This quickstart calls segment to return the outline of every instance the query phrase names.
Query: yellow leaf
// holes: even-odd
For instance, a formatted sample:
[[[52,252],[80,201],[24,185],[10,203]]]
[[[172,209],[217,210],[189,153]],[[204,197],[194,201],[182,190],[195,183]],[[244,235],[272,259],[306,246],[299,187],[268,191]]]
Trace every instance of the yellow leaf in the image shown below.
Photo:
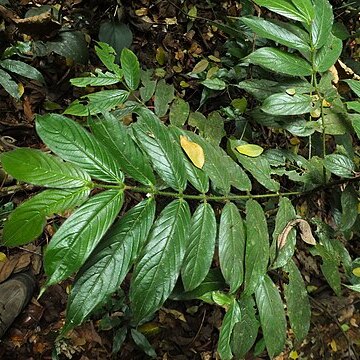
[[[236,150],[241,154],[248,155],[246,156],[253,157],[257,157],[262,154],[262,153],[264,149],[261,147],[257,145],[253,144],[243,144],[245,145],[240,145],[236,147]]]
[[[291,96],[295,95],[296,91],[296,89],[294,88],[290,88],[286,90],[286,93]]]
[[[161,65],[165,65],[164,64],[166,60],[166,54],[163,48],[162,47],[158,47],[160,48],[157,48],[156,53],[156,58],[157,62]]]
[[[22,83],[20,81],[18,84],[18,92],[20,98],[24,93],[24,87]]]
[[[315,109],[310,112],[311,117],[317,119],[315,118],[319,118],[321,114],[321,110],[318,108]]]
[[[289,358],[295,360],[299,358],[299,356],[297,352],[298,351],[291,351],[289,355]]]
[[[208,67],[209,63],[206,59],[202,59],[195,65],[191,73],[193,74],[197,74],[203,72]]]
[[[330,342],[330,346],[333,352],[337,352],[338,348],[337,350],[337,344],[335,340],[334,339]]]
[[[360,267],[356,267],[358,268],[354,268],[352,271],[352,272],[356,277],[360,277]]]
[[[204,152],[201,146],[196,143],[193,142],[188,140],[186,136],[180,135],[180,143],[182,148],[185,152],[193,164],[197,167],[201,169],[203,167],[205,160]]]
[[[188,15],[189,18],[196,18],[197,16],[197,10],[196,6],[192,6],[189,10],[187,15]]]
[[[161,328],[160,325],[154,322],[151,322],[140,325],[138,328],[138,331],[145,335],[153,335],[157,334],[161,332]]]
[[[7,259],[6,253],[5,255],[3,252],[0,252],[0,262],[5,262]]]

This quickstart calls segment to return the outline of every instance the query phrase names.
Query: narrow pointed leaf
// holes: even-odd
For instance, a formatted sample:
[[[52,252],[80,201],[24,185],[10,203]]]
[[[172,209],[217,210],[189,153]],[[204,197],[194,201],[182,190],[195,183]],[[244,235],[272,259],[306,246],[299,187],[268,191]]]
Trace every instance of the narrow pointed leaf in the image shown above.
[[[245,263],[245,294],[250,295],[253,293],[266,273],[269,259],[269,238],[266,219],[262,208],[255,200],[248,200],[246,204],[246,234],[247,238],[246,242]]]
[[[92,115],[111,110],[124,103],[127,99],[129,95],[129,92],[124,90],[103,90],[101,91],[82,96],[80,99],[76,100],[70,104],[68,108],[64,112],[64,114],[79,116],[85,116]]]
[[[332,8],[328,0],[316,0],[315,5],[315,15],[314,19],[311,24],[311,30],[312,42],[315,48],[318,49],[322,47],[326,42],[331,32],[333,24],[334,17],[333,15]]]
[[[245,356],[255,343],[257,336],[259,327],[259,323],[256,317],[255,303],[252,296],[242,296],[238,302],[240,307],[241,317],[240,321],[234,327],[231,344],[233,354],[240,359],[244,358]]]
[[[341,222],[341,230],[344,231],[350,230],[355,223],[358,217],[358,203],[359,205],[358,197],[358,193],[351,184],[348,184],[344,190],[341,195],[341,205],[342,209]]]
[[[314,64],[318,72],[324,72],[328,70],[332,65],[334,65],[340,56],[342,51],[342,42],[343,41],[331,34],[330,35],[325,44],[316,53],[314,61]]]
[[[226,281],[230,286],[230,292],[233,293],[238,290],[242,283],[244,278],[244,268],[245,246],[245,232],[242,218],[235,204],[229,202],[223,208],[220,221],[218,245],[219,249],[219,258],[221,271]]]
[[[224,360],[229,360],[233,359],[233,356],[230,345],[234,327],[236,323],[238,323],[241,319],[241,313],[239,305],[236,299],[233,299],[231,304],[223,319],[223,321],[220,330],[218,345],[217,349],[221,359]]]
[[[261,108],[261,110],[269,114],[274,115],[298,115],[308,113],[311,111],[311,99],[310,95],[304,94],[295,94],[291,96],[285,93],[284,94],[280,93],[281,94],[274,94],[265,99]]]
[[[91,122],[91,128],[95,136],[103,145],[107,147],[112,154],[114,159],[122,170],[136,180],[146,185],[150,185],[155,184],[155,178],[149,160],[145,154],[140,150],[131,137],[129,130],[117,119],[111,113],[104,113],[100,119]]]
[[[47,114],[49,115],[38,116],[36,120],[36,129],[39,136],[50,149],[56,154],[60,156],[64,159],[73,163],[85,170],[93,177],[103,181],[122,183],[124,177],[108,149],[95,139],[93,135],[88,132],[80,125],[64,116],[56,114]]]
[[[112,223],[120,210],[123,202],[123,192],[116,190],[107,190],[91,198],[71,215],[62,225],[52,238],[46,250],[44,257],[44,264],[45,272],[49,278],[46,285],[48,286],[63,280],[78,270],[82,266]]]
[[[287,312],[290,322],[291,327],[298,342],[300,343],[307,335],[310,327],[311,311],[309,300],[303,279],[299,270],[293,261],[291,259],[284,268],[287,273],[288,271],[289,281],[288,285],[284,285],[284,292],[287,305]]]
[[[121,53],[120,59],[121,65],[124,75],[124,79],[126,83],[131,90],[136,90],[140,83],[141,74],[140,69],[140,65],[138,60],[135,54],[131,50],[124,48]]]
[[[203,203],[198,206],[192,217],[189,234],[189,244],[186,250],[186,252],[181,273],[185,291],[191,291],[200,285],[208,273],[211,265],[214,253],[216,236],[216,220],[214,212],[211,206],[207,203]]]
[[[283,302],[282,301],[278,290],[268,275],[265,275],[261,282],[258,285],[255,291],[256,302],[259,313],[261,326],[267,350],[270,358],[272,358],[280,353],[283,349],[285,345],[286,335],[286,321]]]
[[[159,217],[155,222],[150,233],[148,241],[135,268],[130,289],[130,301],[135,322],[139,322],[159,309],[165,301],[170,295],[175,285],[180,272],[183,259],[186,251],[187,239],[190,222],[190,212],[188,204],[182,200],[175,200],[163,209]]]
[[[268,47],[264,47],[255,51],[245,58],[245,60],[253,64],[261,66],[272,71],[289,75],[294,76],[308,76],[312,74],[312,68],[310,63],[296,55],[292,54],[273,48]]]
[[[115,63],[116,53],[114,49],[108,44],[105,42],[97,42],[97,44],[95,47],[95,51],[97,55],[108,70],[117,74],[121,79],[122,75],[122,71],[119,66],[119,65]]]
[[[116,75],[112,73],[106,72],[107,73],[97,72],[96,76],[84,77],[74,78],[70,80],[71,84],[78,87],[97,86],[107,86],[112,85],[118,83],[121,79]]]
[[[326,257],[323,257],[323,261],[320,267],[323,274],[330,286],[338,297],[341,293],[341,278],[337,261],[335,261]]]
[[[258,5],[263,6],[274,12],[293,20],[302,21],[300,22],[305,22],[307,21],[307,17],[300,11],[294,6],[290,0],[257,0],[255,1]]]
[[[284,266],[294,254],[296,242],[296,233],[295,228],[291,228],[287,234],[282,233],[290,221],[295,219],[296,213],[294,208],[291,202],[288,198],[284,197],[279,200],[279,205],[275,220],[275,228],[272,236],[273,240],[271,247],[271,260],[275,260],[272,265],[273,269]],[[278,247],[279,241],[279,236],[285,236],[286,234],[286,239],[281,241],[285,242],[281,248]]]
[[[135,329],[131,329],[131,336],[135,343],[145,354],[154,359],[158,356],[157,355],[155,351],[145,336],[140,332]]]
[[[10,59],[5,59],[0,62],[0,66],[5,69],[9,71],[30,79],[35,80],[41,83],[45,82],[43,77],[42,75],[36,68],[21,61]]]
[[[313,3],[312,4],[311,0],[290,0],[297,9],[306,19],[309,25],[314,18],[315,16],[315,11]]]
[[[184,190],[186,186],[186,173],[184,161],[184,156],[179,145],[171,135],[168,130],[152,112],[145,109],[136,110],[139,115],[139,119],[133,127],[135,134],[139,144],[144,150],[150,159],[156,171],[165,182],[167,184],[176,190]]]
[[[62,330],[63,334],[82,323],[93,310],[96,307],[101,304],[113,293],[117,290],[137,257],[147,239],[147,237],[154,219],[155,211],[155,204],[153,199],[148,199],[143,201],[134,207],[115,223],[95,250],[92,256],[84,265],[77,276],[76,280],[70,295],[67,306],[66,323]]]
[[[19,100],[22,94],[20,93],[18,84],[14,81],[8,73],[0,69],[0,86],[2,86],[6,91],[8,93],[13,97]]]
[[[2,244],[6,246],[17,246],[25,244],[34,240],[42,233],[46,223],[46,217],[56,213],[60,213],[79,205],[87,198],[90,192],[89,188],[76,188],[71,190],[53,189],[44,191],[36,195],[19,206],[11,213],[3,228]]]
[[[281,26],[270,21],[265,20],[261,18],[253,16],[249,16],[247,17],[241,17],[240,20],[259,36],[268,39],[275,41],[279,43],[288,47],[300,50],[306,51],[310,51],[310,45],[301,38],[292,32]]]
[[[7,152],[2,154],[0,158],[5,171],[18,180],[46,187],[61,188],[65,188],[82,187],[90,182],[90,176],[82,169],[69,163],[65,163],[59,158],[45,153],[39,150],[26,148],[22,148]]]

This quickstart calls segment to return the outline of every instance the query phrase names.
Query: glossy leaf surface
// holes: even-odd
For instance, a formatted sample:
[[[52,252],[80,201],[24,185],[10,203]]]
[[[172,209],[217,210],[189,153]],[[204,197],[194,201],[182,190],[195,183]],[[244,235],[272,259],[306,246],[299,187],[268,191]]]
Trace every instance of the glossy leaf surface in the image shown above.
[[[88,184],[91,179],[87,172],[69,163],[65,163],[59,158],[45,153],[39,150],[24,148],[20,148],[9,152],[3,153],[0,157],[4,170],[14,177],[19,180],[46,187],[63,188],[82,187]]]
[[[315,15],[314,19],[311,24],[311,30],[312,42],[316,49],[321,48],[326,42],[331,32],[332,27],[333,23],[334,17],[330,3],[326,0],[317,0],[315,4]]]
[[[311,111],[311,99],[310,95],[298,94],[290,95],[286,94],[274,94],[265,99],[261,108],[261,110],[269,114],[276,115],[298,115],[308,113]]]
[[[9,71],[30,79],[35,80],[41,83],[45,82],[43,77],[42,75],[36,68],[21,61],[10,59],[1,60],[0,65],[3,68]]]
[[[269,356],[271,359],[274,355],[278,355],[283,349],[285,345],[286,335],[286,321],[283,302],[282,301],[278,290],[268,275],[265,275],[256,288],[255,293],[256,302],[259,313],[262,330]]]
[[[135,268],[130,289],[130,298],[134,319],[137,323],[159,309],[171,293],[175,285],[180,272],[182,263],[186,249],[188,232],[190,224],[190,212],[188,204],[182,200],[175,200],[165,207],[151,229],[148,241]]]
[[[121,53],[120,59],[121,65],[124,75],[124,79],[126,83],[131,90],[136,90],[140,83],[141,74],[140,69],[140,65],[138,60],[135,54],[131,50],[124,48]]]
[[[205,278],[209,271],[213,257],[215,248],[216,232],[216,220],[214,212],[211,206],[207,203],[203,203],[198,206],[191,219],[189,235],[189,243],[187,247],[182,269],[181,273],[185,291],[191,291],[200,285]]]
[[[123,202],[123,193],[117,190],[108,190],[92,197],[72,214],[62,225],[52,238],[46,249],[44,257],[44,266],[48,279],[46,285],[48,286],[63,280],[78,270],[82,266],[112,223],[120,210]]]
[[[32,241],[41,234],[46,223],[46,217],[56,213],[60,213],[79,205],[87,198],[90,193],[89,188],[76,188],[71,190],[53,189],[44,191],[36,195],[23,203],[14,210],[10,215],[4,226],[2,243],[6,246],[17,246],[25,244]]]
[[[247,238],[246,242],[245,263],[245,294],[250,295],[255,291],[266,272],[269,259],[269,237],[266,219],[262,207],[254,200],[248,200],[246,204],[246,234]]]
[[[77,276],[68,301],[66,319],[66,323],[62,331],[65,333],[72,328],[82,323],[95,307],[104,302],[111,294],[117,290],[137,257],[147,239],[147,237],[154,219],[155,211],[155,204],[153,199],[149,199],[143,201],[131,209],[119,220],[115,223],[95,250],[92,256],[84,265]]]
[[[49,115],[38,116],[36,120],[36,128],[37,132],[46,145],[55,153],[64,159],[73,163],[85,170],[93,177],[103,181],[110,182],[122,183],[124,177],[117,164],[108,149],[96,140],[93,135],[88,132],[81,126],[72,120],[64,116],[56,114],[47,114]]]
[[[239,211],[234,203],[228,202],[224,207],[221,214],[219,233],[218,246],[220,266],[222,272],[225,280],[230,286],[230,292],[234,293],[242,284],[244,277],[245,244],[245,231],[242,218],[241,217]]]
[[[339,154],[331,154],[326,156],[324,160],[324,167],[332,173],[338,176],[348,178],[352,178],[354,175],[355,164],[347,157],[343,155]]]
[[[274,12],[293,20],[302,21],[306,21],[307,17],[300,11],[296,8],[290,0],[256,0],[256,3],[261,6],[263,6]]]

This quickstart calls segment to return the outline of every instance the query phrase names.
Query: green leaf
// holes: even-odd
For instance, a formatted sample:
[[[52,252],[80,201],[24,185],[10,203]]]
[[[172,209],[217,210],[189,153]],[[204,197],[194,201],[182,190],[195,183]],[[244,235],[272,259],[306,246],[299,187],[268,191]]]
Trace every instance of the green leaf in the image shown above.
[[[90,94],[84,95],[79,99],[72,102],[69,106],[64,112],[64,114],[79,116],[85,116],[92,115],[111,110],[124,103],[127,99],[129,95],[129,92],[124,90],[104,90]]]
[[[360,113],[360,101],[353,101],[349,102],[346,102],[347,107],[349,110],[353,110],[359,113]]]
[[[312,74],[312,68],[310,64],[305,60],[301,58],[296,55],[292,54],[273,48],[268,47],[264,47],[255,51],[245,58],[245,60],[253,64],[261,66],[272,71],[289,75],[294,76],[308,76]]]
[[[305,41],[292,32],[288,30],[279,23],[277,24],[270,21],[265,20],[261,18],[253,16],[246,17],[241,17],[240,20],[254,32],[260,37],[272,40],[277,42],[288,47],[304,51],[310,51],[310,45]]]
[[[190,104],[181,98],[177,97],[172,104],[170,108],[169,119],[171,124],[178,127],[182,127],[185,123],[188,118],[190,111]]]
[[[120,210],[123,202],[123,192],[117,190],[111,189],[98,194],[91,198],[79,208],[66,220],[55,234],[46,249],[44,257],[44,267],[46,275],[49,277],[47,281],[46,286],[52,285],[65,279],[78,270],[82,266],[112,223]]]
[[[230,286],[230,292],[233,293],[237,291],[243,282],[244,276],[245,244],[245,231],[242,218],[235,204],[228,202],[224,207],[221,214],[218,244],[220,267],[225,280]]]
[[[290,221],[296,219],[296,212],[291,202],[288,198],[284,197],[280,199],[278,211],[275,220],[275,228],[272,236],[273,240],[271,247],[271,259],[273,262],[271,268],[275,269],[284,266],[294,254],[296,242],[296,232],[293,226],[288,232],[285,230],[287,226]],[[279,249],[279,236],[282,236],[281,241],[284,245]]]
[[[317,0],[315,3],[315,15],[314,19],[311,24],[311,33],[313,46],[317,49],[320,49],[326,42],[331,32],[333,24],[334,17],[330,3],[326,0]]]
[[[157,81],[156,80],[152,80],[153,70],[145,70],[147,71],[142,71],[141,75],[141,79],[143,86],[139,90],[142,101],[145,102],[149,101],[152,97],[154,95],[157,83]]]
[[[245,257],[245,288],[244,295],[251,295],[258,286],[261,281],[263,276],[266,275],[269,258],[269,237],[265,215],[260,205],[254,200],[248,200],[246,204],[246,233],[247,235]]]
[[[106,21],[100,25],[99,34],[99,38],[101,42],[109,44],[115,50],[116,56],[115,61],[119,62],[121,51],[125,48],[129,48],[131,45],[133,40],[133,36],[132,32],[129,27],[129,26],[123,23],[119,23],[114,21]]]
[[[51,53],[51,51],[68,59],[72,59],[75,63],[86,64],[88,60],[88,45],[85,39],[84,34],[80,31],[63,31],[59,33],[59,36],[53,41],[46,42],[46,46]]]
[[[350,114],[349,116],[351,120],[351,123],[355,131],[358,138],[360,138],[360,114]]]
[[[293,261],[291,259],[283,269],[289,274],[289,281],[288,285],[284,284],[284,291],[287,307],[287,312],[290,322],[291,327],[294,333],[295,337],[299,343],[305,338],[308,333],[310,327],[311,311],[308,295],[305,286],[301,273]]]
[[[13,97],[17,99],[20,99],[21,95],[19,91],[19,88],[17,83],[11,79],[11,76],[6,72],[0,69],[0,84],[6,91],[8,93]]]
[[[141,73],[140,69],[140,65],[138,60],[135,54],[131,50],[124,48],[121,53],[120,62],[121,60],[121,65],[124,75],[124,79],[126,83],[131,90],[136,90],[140,84]]]
[[[353,92],[359,97],[360,97],[360,81],[358,80],[354,80],[349,79],[345,80],[342,80],[347,83]]]
[[[230,360],[234,358],[232,353],[230,344],[233,331],[235,324],[241,320],[241,311],[238,303],[236,299],[233,299],[232,303],[229,308],[225,315],[221,325],[217,349],[221,359],[224,360]]]
[[[256,288],[255,293],[256,302],[259,313],[262,330],[266,345],[267,350],[270,357],[271,358],[280,353],[283,349],[285,345],[286,335],[286,321],[283,303],[278,290],[268,275],[265,275]]]
[[[325,156],[324,163],[325,168],[328,170],[332,173],[340,177],[350,178],[354,177],[354,172],[355,166],[353,162],[347,157],[343,155],[339,154],[331,154]]]
[[[169,108],[169,104],[174,98],[174,86],[172,85],[168,85],[164,79],[161,79],[157,84],[156,86],[154,103],[155,109],[155,114],[159,117],[165,116]]]
[[[207,79],[202,81],[201,84],[205,86],[206,88],[214,90],[222,90],[226,89],[226,83],[222,80],[217,78],[213,78],[211,79]]]
[[[153,199],[147,199],[138,204],[130,210],[118,221],[112,227],[79,272],[76,279],[67,304],[66,322],[62,330],[63,334],[82,323],[93,310],[99,305],[105,302],[108,297],[117,290],[124,279],[133,263],[138,256],[146,240],[154,219],[155,211],[155,203]]]
[[[19,246],[30,242],[37,238],[41,234],[46,223],[46,217],[56,213],[60,213],[68,209],[74,208],[84,202],[90,193],[90,189],[84,188],[77,188],[70,190],[54,189],[50,190],[46,190],[36,195],[23,203],[14,210],[10,215],[4,226],[2,240],[3,245],[8,246]]]
[[[326,258],[322,258],[323,261],[320,267],[323,274],[330,286],[338,297],[341,295],[341,280],[340,273],[339,271],[337,262],[331,259]]]
[[[307,22],[307,16],[303,14],[303,12],[298,10],[289,0],[255,0],[256,4],[263,6],[274,12],[293,20],[304,22]]]
[[[186,186],[186,172],[184,163],[184,156],[179,145],[170,134],[166,126],[162,124],[160,120],[150,111],[144,108],[140,108],[135,111],[139,116],[137,123],[133,125],[134,132],[139,144],[147,154],[151,161],[156,171],[165,182],[167,184],[176,190],[184,190]]]
[[[45,82],[43,77],[42,75],[36,68],[21,61],[9,59],[5,59],[5,60],[0,61],[0,66],[6,70],[24,77],[43,83]]]
[[[308,113],[311,111],[311,99],[310,95],[300,94],[295,94],[291,96],[285,93],[286,94],[274,94],[265,99],[261,108],[261,110],[269,114],[276,115],[298,115]]]
[[[130,288],[130,302],[132,306],[134,321],[139,322],[159,309],[171,293],[175,285],[180,272],[182,263],[186,249],[188,233],[190,222],[190,212],[188,204],[182,200],[175,200],[165,207],[158,218],[153,225],[148,241],[136,266],[135,267]]]
[[[245,155],[240,154],[236,151],[234,151],[235,155],[237,159],[243,167],[253,175],[256,180],[266,188],[271,191],[277,192],[280,188],[280,184],[271,178],[271,170],[270,165],[268,161],[265,157],[261,156],[254,158],[249,157]]]
[[[203,203],[198,206],[191,219],[188,243],[181,273],[185,291],[191,291],[200,285],[208,273],[213,259],[215,247],[216,235],[216,220],[214,212],[211,206],[207,203]]]
[[[232,351],[235,356],[240,359],[244,358],[245,356],[255,343],[258,333],[259,323],[256,317],[255,312],[255,303],[252,296],[242,296],[238,302],[240,307],[241,317],[240,322],[235,324],[232,336],[231,343]]]
[[[41,186],[59,188],[65,188],[82,187],[90,183],[91,179],[87,172],[69,163],[65,163],[59,158],[45,153],[39,150],[24,148],[20,148],[12,151],[1,154],[0,158],[5,171],[15,178],[19,180]]]
[[[96,76],[84,77],[74,78],[70,80],[71,84],[78,87],[97,86],[105,86],[112,85],[118,83],[121,79],[116,75],[112,73],[108,72],[102,73],[101,71],[97,71]]]
[[[150,357],[155,359],[157,356],[156,352],[155,351],[145,336],[141,333],[135,329],[131,329],[131,335],[135,343],[144,353]]]
[[[341,40],[333,35],[331,33],[326,42],[316,53],[314,61],[314,65],[318,72],[324,72],[328,70],[331,66],[335,64],[341,54],[342,50],[342,40]]]
[[[290,0],[297,9],[306,19],[309,25],[314,18],[315,16],[315,10],[312,2],[310,1],[312,0]]]
[[[64,116],[56,114],[48,114],[41,116],[37,116],[36,121],[36,129],[39,136],[52,151],[64,159],[73,163],[85,170],[93,177],[103,181],[110,182],[122,183],[124,177],[117,164],[108,150],[80,125]]]
[[[91,128],[96,138],[111,152],[114,159],[122,170],[136,180],[146,185],[151,185],[155,184],[155,178],[147,156],[142,153],[132,138],[127,127],[110,113],[104,113],[100,119],[91,121]]]
[[[123,76],[123,72],[119,65],[115,63],[116,53],[113,47],[112,48],[109,44],[102,42],[97,42],[97,44],[95,47],[95,51],[98,57],[108,70],[116,74],[118,78],[122,78]]]
[[[348,184],[345,189],[341,194],[341,205],[342,209],[341,222],[341,230],[344,231],[350,230],[355,223],[357,219],[358,215],[358,204],[359,204],[357,192],[351,184]]]

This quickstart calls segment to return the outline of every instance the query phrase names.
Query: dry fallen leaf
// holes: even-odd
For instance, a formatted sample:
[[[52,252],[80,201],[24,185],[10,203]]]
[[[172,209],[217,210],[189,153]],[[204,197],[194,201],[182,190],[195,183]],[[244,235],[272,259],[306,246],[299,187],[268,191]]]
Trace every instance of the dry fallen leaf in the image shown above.
[[[236,147],[236,150],[241,154],[251,157],[257,157],[262,154],[262,153],[264,150],[261,146],[254,144],[243,144],[245,145],[240,145]]]
[[[291,220],[285,227],[278,237],[277,244],[279,249],[281,249],[286,243],[287,238],[290,232],[293,228],[294,227],[298,225],[300,232],[301,239],[306,243],[312,245],[316,245],[316,241],[312,234],[312,232],[311,228],[309,224],[306,220],[302,219],[294,219],[296,220]]]
[[[205,161],[205,157],[204,152],[201,146],[196,143],[189,140],[188,140],[186,136],[180,135],[180,143],[182,148],[185,152],[193,164],[197,167],[201,169],[204,165]]]

